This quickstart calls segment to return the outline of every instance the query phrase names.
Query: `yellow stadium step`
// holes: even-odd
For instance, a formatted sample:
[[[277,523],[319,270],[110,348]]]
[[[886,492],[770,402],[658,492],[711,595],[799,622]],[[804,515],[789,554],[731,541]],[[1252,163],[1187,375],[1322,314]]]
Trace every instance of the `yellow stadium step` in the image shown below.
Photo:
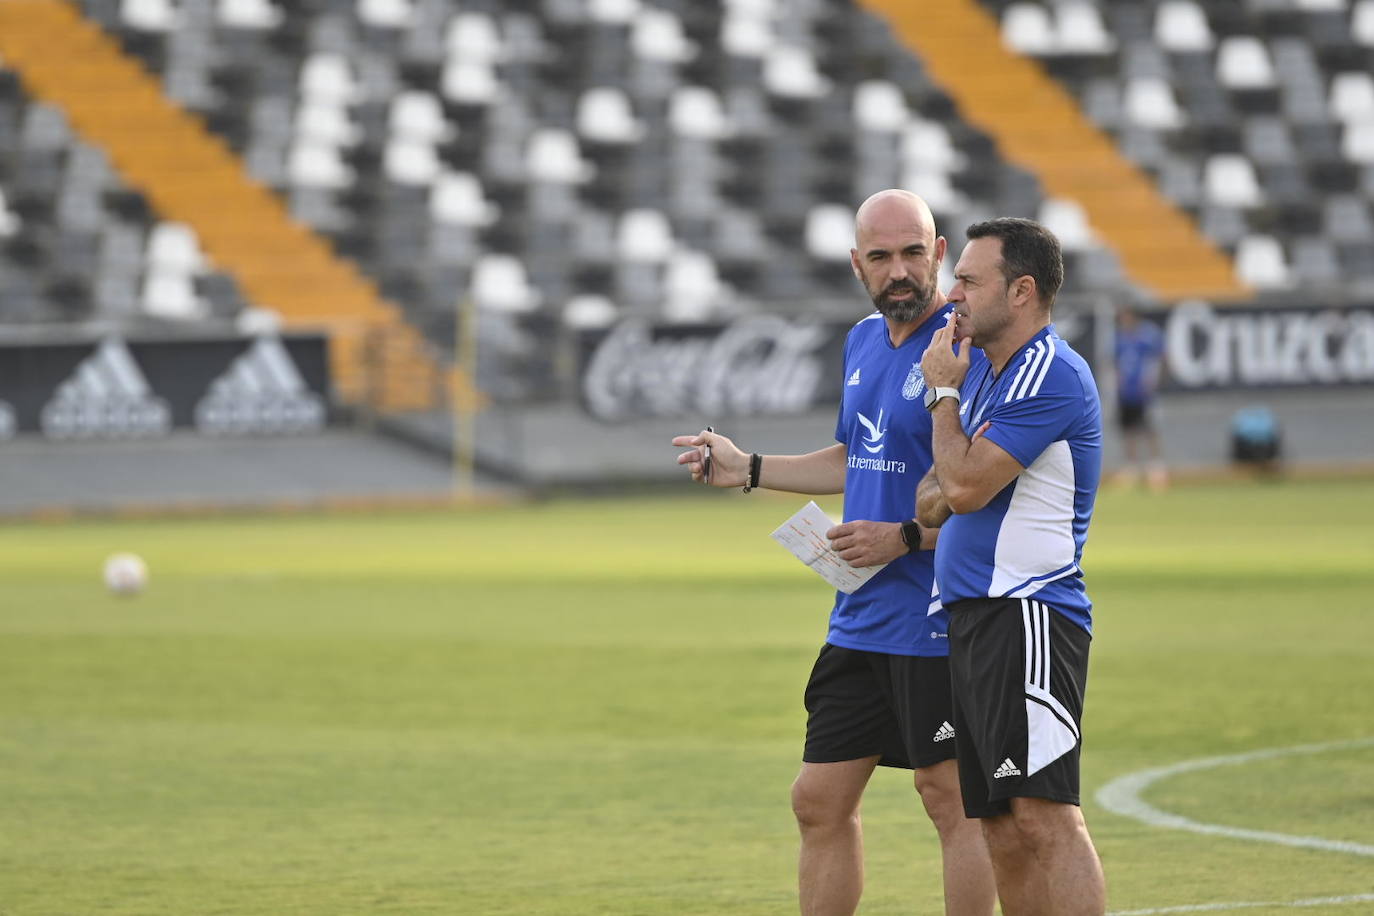
[[[330,335],[332,370],[337,391],[347,401],[381,409],[415,409],[435,406],[436,392],[457,392],[466,404],[484,402],[468,378],[442,363],[403,316],[352,263],[335,255],[325,240],[292,220],[280,199],[252,179],[238,158],[195,117],[166,99],[156,78],[123,52],[109,35],[63,0],[0,0],[0,56],[19,74],[29,94],[64,111],[73,129],[87,142],[103,149],[126,183],[141,191],[162,218],[191,224],[215,267],[233,276],[250,302],[280,312],[289,328],[323,330]],[[368,349],[363,340],[387,339],[386,347]]]
[[[1036,175],[1049,196],[1073,199],[1083,207],[1095,232],[1117,255],[1128,278],[1168,300],[1196,296],[1217,299],[1240,299],[1252,293],[1237,280],[1231,259],[1199,231],[1193,220],[1160,193],[1151,179],[1121,155],[1113,142],[1084,115],[1072,96],[1037,63],[1003,47],[998,22],[974,0],[941,0],[937,3],[913,3],[908,0],[861,0],[862,5],[889,22],[898,38],[919,57],[928,72],[954,99],[965,119],[994,138],[1003,157]]]

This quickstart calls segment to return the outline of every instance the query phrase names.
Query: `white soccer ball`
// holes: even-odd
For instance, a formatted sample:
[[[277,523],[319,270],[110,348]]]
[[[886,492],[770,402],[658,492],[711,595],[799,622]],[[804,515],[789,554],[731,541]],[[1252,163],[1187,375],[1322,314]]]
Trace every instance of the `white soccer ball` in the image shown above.
[[[130,596],[140,593],[147,585],[148,573],[146,564],[137,554],[122,552],[109,555],[104,565],[103,576],[106,587],[113,595]]]

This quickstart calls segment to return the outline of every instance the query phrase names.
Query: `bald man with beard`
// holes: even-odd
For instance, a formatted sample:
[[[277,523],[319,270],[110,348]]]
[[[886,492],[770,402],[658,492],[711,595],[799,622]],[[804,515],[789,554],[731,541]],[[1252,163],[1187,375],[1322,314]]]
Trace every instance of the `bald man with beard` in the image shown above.
[[[708,431],[674,438],[673,445],[691,447],[677,458],[695,480],[717,487],[759,487],[804,494],[845,494],[843,523],[826,532],[835,550],[855,568],[888,564],[853,594],[837,593],[826,638],[805,691],[808,722],[801,770],[792,787],[792,806],[800,829],[799,884],[801,912],[807,916],[854,913],[864,888],[860,800],[873,772],[880,765],[914,770],[914,785],[940,838],[947,915],[990,916],[996,896],[992,870],[979,825],[964,816],[956,760],[948,661],[947,616],[934,590],[933,559],[938,530],[916,524],[916,487],[932,464],[930,406],[958,391],[931,392],[924,383],[919,360],[936,331],[946,325],[950,312],[937,280],[947,241],[937,235],[931,210],[918,195],[894,189],[873,194],[857,211],[852,266],[877,310],[855,324],[846,338],[840,409],[834,445],[802,455],[748,455],[723,435]],[[709,478],[703,456],[711,449]]]

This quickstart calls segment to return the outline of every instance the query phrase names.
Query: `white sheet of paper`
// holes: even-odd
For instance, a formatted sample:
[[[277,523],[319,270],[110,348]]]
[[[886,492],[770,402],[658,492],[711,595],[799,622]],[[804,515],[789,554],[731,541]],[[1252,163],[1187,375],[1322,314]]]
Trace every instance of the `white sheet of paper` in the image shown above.
[[[848,594],[853,593],[887,564],[861,568],[853,568],[831,548],[825,532],[836,524],[813,501],[809,502],[773,532],[772,537],[837,589]]]

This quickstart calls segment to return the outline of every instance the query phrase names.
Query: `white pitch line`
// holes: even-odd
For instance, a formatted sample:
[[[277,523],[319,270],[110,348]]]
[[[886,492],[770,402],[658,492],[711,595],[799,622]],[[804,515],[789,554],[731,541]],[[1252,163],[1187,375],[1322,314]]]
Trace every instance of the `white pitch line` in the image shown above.
[[[1374,737],[1347,741],[1260,750],[1239,754],[1198,759],[1141,771],[1120,777],[1103,786],[1096,794],[1097,803],[1108,810],[1153,826],[1296,847],[1374,857],[1374,846],[1350,842],[1209,824],[1163,811],[1144,801],[1139,795],[1156,781],[1183,773],[1225,766],[1239,765],[1272,758],[1374,746]],[[1189,910],[1164,909],[1137,911],[1141,913],[1183,912]],[[1271,904],[1228,904],[1229,907],[1267,905]]]
[[[1159,916],[1163,914],[1224,911],[1251,908],[1301,908],[1367,902],[1374,902],[1374,894],[1360,894],[1346,896],[1314,898],[1285,902],[1238,902],[1172,906],[1153,908],[1113,911],[1107,916]]]

